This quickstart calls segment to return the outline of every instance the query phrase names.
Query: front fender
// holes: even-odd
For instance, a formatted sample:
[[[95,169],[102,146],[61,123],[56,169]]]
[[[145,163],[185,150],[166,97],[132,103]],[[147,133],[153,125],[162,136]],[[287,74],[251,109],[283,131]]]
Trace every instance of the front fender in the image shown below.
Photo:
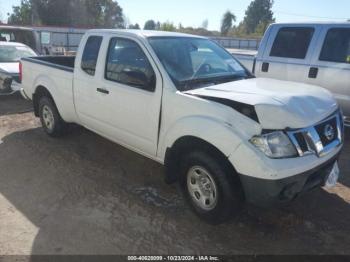
[[[158,155],[161,159],[165,159],[165,154],[167,149],[172,147],[177,140],[183,137],[190,136],[198,138],[203,140],[214,146],[226,156],[229,157],[235,150],[240,144],[242,140],[239,136],[234,130],[231,125],[210,117],[202,116],[192,116],[188,117],[185,117],[179,120],[164,131],[163,135],[161,136],[159,149],[158,151]]]

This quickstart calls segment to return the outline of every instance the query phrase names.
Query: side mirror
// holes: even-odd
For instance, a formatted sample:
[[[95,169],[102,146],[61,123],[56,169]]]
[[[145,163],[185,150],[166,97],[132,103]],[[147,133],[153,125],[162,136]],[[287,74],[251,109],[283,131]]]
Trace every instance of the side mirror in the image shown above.
[[[155,89],[156,82],[155,80],[155,76],[147,77],[147,75],[143,72],[139,70],[135,70],[128,68],[126,68],[121,72],[126,83],[133,86],[149,91],[154,91]]]

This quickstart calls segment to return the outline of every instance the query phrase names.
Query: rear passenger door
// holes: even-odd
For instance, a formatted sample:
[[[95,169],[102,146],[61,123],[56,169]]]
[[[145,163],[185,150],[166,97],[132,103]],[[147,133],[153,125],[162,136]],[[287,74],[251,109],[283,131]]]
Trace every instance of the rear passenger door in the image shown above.
[[[349,26],[338,26],[336,27],[326,26],[322,31],[320,39],[322,39],[316,49],[315,55],[313,56],[311,68],[316,72],[309,80],[308,83],[321,86],[332,92],[341,106],[346,116],[350,116],[350,30]]]
[[[74,71],[74,81],[73,85],[75,108],[81,124],[92,130],[97,131],[100,125],[97,117],[98,111],[98,100],[96,100],[96,88],[99,84],[99,77],[97,64],[101,62],[101,48],[103,41],[103,36],[95,35],[90,35],[87,39],[85,45],[82,50],[79,50]]]
[[[295,27],[296,26],[286,26],[282,25],[280,26],[276,26],[271,30],[269,39],[266,47],[263,56],[257,60],[256,71],[256,75],[259,77],[267,77],[276,79],[301,82],[306,81],[309,72],[308,71],[312,55],[312,51],[310,48],[316,41],[318,32],[315,27],[307,25]]]

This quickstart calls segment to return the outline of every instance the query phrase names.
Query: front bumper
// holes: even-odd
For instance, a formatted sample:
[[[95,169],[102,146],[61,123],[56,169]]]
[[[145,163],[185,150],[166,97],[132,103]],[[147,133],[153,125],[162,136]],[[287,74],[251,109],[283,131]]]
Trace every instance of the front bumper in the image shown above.
[[[319,166],[303,173],[286,178],[277,180],[270,180],[252,177],[244,175],[240,175],[241,182],[243,186],[247,203],[248,202],[260,206],[272,206],[285,203],[293,200],[302,194],[316,188],[324,186],[327,179],[334,165],[338,159],[340,152],[338,154],[326,162]]]
[[[297,130],[291,130],[287,132],[291,140],[298,150],[299,157],[282,159],[272,159],[267,157],[248,142],[243,143],[230,155],[229,159],[232,164],[241,178],[247,201],[264,206],[292,200],[302,193],[323,185],[338,158],[343,146],[344,138],[344,131],[341,113],[337,111],[327,119],[310,127]],[[326,140],[323,131],[330,126],[333,127],[334,134],[332,139]],[[247,165],[247,158],[249,161]]]

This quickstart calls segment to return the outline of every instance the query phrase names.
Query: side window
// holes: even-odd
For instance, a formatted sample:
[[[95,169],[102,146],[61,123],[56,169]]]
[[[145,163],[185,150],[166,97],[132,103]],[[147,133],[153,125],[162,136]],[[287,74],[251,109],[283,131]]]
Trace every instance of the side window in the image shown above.
[[[343,63],[350,63],[350,29],[346,28],[335,28],[329,30],[326,37],[320,56],[319,60],[324,61],[336,62]]]
[[[131,40],[124,39],[118,38],[112,38],[110,42],[107,57],[105,76],[106,79],[144,90],[151,91],[155,91],[156,80],[154,71],[146,56],[140,47],[137,43]]]
[[[87,41],[83,52],[81,66],[82,70],[86,72],[88,74],[92,76],[96,75],[95,74],[97,61],[101,44],[102,42],[102,37],[100,36],[90,36]]]
[[[314,28],[293,28],[289,27],[287,28],[281,28],[278,33],[276,37],[275,41],[271,50],[270,56],[277,57],[289,58],[300,59],[305,59],[308,49],[314,33]]]

